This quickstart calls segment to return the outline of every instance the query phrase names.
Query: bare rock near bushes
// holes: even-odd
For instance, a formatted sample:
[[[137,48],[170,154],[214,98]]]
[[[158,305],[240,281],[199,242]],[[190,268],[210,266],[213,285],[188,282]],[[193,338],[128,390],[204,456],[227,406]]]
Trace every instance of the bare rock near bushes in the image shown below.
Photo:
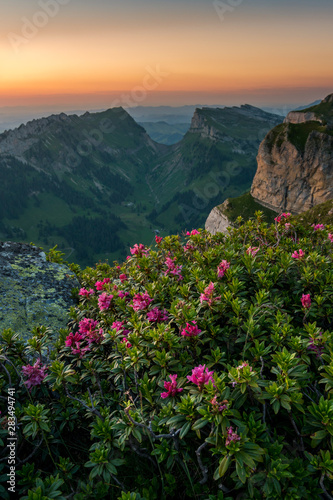
[[[22,335],[24,339],[28,339],[34,327],[43,325],[50,328],[55,337],[59,328],[65,328],[69,320],[68,313],[69,307],[75,304],[70,291],[75,287],[79,287],[78,281],[74,273],[65,265],[48,262],[44,252],[39,248],[25,244],[10,242],[0,242],[0,333],[7,328],[11,328],[16,332]]]
[[[225,203],[220,206],[213,208],[208,217],[205,224],[205,229],[214,235],[218,232],[227,233],[227,228],[231,226],[231,223],[223,212],[223,205],[225,209],[228,202],[227,199]]]

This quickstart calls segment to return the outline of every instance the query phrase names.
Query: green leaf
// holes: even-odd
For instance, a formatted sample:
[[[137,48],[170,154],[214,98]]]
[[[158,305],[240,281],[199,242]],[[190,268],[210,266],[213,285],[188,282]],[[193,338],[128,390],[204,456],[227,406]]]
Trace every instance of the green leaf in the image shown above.
[[[227,471],[230,463],[230,459],[229,455],[226,455],[220,462],[218,470],[219,478],[224,476],[224,475]]]

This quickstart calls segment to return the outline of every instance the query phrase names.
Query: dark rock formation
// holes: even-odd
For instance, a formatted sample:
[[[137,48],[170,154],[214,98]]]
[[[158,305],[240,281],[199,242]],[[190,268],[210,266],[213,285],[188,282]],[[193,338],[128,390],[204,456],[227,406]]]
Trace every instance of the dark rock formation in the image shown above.
[[[65,265],[48,262],[44,252],[39,248],[25,244],[9,242],[0,243],[0,333],[7,328],[11,328],[17,333],[21,334],[24,339],[28,339],[33,327],[42,325],[50,328],[56,336],[58,328],[65,328],[68,321],[68,310],[74,303],[71,294],[71,290],[79,285],[75,274]]]

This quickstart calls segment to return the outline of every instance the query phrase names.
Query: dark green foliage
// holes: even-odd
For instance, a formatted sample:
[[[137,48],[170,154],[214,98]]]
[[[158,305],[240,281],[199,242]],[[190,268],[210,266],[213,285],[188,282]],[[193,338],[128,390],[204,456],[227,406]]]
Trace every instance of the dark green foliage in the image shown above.
[[[9,388],[15,388],[18,447],[18,459],[31,458],[19,468],[17,488],[23,498],[49,498],[146,500],[191,498],[216,500],[249,499],[319,500],[333,493],[333,295],[332,226],[316,229],[285,214],[270,226],[263,222],[262,213],[257,213],[256,218],[224,235],[195,231],[183,241],[177,236],[166,237],[152,250],[139,245],[132,249],[130,258],[120,265],[99,264],[80,273],[81,288],[78,306],[71,310],[69,328],[61,331],[51,351],[49,334],[45,328],[37,328],[27,346],[10,330],[3,331],[0,340],[0,390],[5,396]],[[47,366],[45,379],[27,392],[21,366],[32,365],[38,358]],[[7,437],[7,399],[1,398],[0,438],[5,445]],[[6,473],[6,446],[0,452],[2,474]],[[168,316],[156,321],[156,308]],[[62,258],[54,247],[49,258]],[[202,373],[198,379],[192,377],[194,368]],[[190,327],[194,336],[183,336]]]

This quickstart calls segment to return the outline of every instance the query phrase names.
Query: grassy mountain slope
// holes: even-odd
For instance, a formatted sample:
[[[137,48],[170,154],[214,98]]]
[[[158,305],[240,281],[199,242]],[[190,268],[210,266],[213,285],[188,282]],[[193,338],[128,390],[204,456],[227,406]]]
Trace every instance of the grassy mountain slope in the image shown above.
[[[54,115],[30,122],[26,125],[0,135],[0,239],[32,242],[49,247],[58,244],[64,251],[67,258],[88,266],[99,260],[122,258],[128,253],[128,247],[136,242],[151,243],[155,229],[167,234],[202,225],[212,206],[229,196],[236,196],[248,190],[255,171],[255,157],[262,135],[282,119],[249,106],[240,108],[208,109],[197,110],[193,118],[191,128],[178,144],[167,146],[154,142],[142,127],[120,107],[100,113],[86,113],[81,116]]]

